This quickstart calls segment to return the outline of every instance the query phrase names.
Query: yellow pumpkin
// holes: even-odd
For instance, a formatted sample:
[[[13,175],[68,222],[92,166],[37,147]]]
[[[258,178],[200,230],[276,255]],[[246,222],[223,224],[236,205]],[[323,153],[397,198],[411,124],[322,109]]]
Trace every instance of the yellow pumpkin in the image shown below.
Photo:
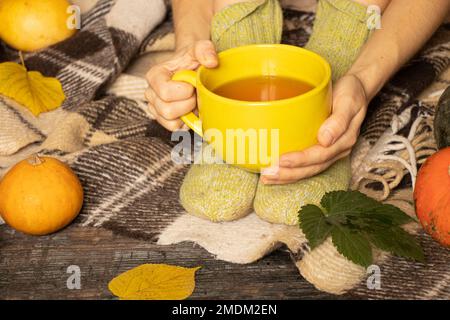
[[[0,32],[0,38],[9,45],[17,50],[26,51],[34,51],[42,49],[67,39],[77,31],[68,27],[68,22],[72,14],[67,12],[70,4],[67,0],[0,0],[0,19],[1,23]]]
[[[34,235],[43,235],[55,232],[63,228],[73,221],[80,211],[83,203],[83,191],[80,181],[70,167],[55,158],[34,156],[20,162],[10,169],[0,182],[0,214],[7,224],[13,228],[24,233]]]

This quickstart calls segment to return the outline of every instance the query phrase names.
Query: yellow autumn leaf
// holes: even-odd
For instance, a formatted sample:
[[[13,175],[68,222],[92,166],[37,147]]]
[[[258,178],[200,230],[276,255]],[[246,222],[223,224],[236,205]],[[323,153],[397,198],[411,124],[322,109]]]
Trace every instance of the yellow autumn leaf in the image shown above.
[[[123,273],[111,280],[108,286],[109,290],[115,295],[124,300],[180,300],[188,298],[193,292],[195,288],[195,272],[201,267],[193,268],[187,268],[162,264],[144,264]]]
[[[45,77],[39,72],[33,71],[28,72],[24,66],[13,62],[0,63],[0,94],[8,97],[14,100],[28,109],[36,116],[43,112],[50,111],[59,107],[65,99],[65,96],[61,84],[57,78]]]

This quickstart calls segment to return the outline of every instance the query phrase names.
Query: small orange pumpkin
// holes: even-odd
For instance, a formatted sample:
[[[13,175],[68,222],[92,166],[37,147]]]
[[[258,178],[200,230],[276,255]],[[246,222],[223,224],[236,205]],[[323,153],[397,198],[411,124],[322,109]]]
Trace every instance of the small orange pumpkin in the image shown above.
[[[425,230],[436,240],[445,246],[450,247],[450,146],[437,152],[428,158],[419,171],[416,182],[414,196],[417,216]]]
[[[80,182],[69,166],[54,158],[34,156],[20,162],[10,169],[0,182],[0,214],[7,224],[19,231],[33,235],[43,235],[55,232],[65,227],[77,216],[81,209],[83,201],[83,190]]]

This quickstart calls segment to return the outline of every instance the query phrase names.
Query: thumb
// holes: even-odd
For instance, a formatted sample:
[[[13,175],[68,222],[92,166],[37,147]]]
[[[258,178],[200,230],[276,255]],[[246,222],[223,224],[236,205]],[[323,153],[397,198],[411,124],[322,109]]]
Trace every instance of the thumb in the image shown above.
[[[331,116],[325,121],[319,130],[318,136],[318,140],[320,144],[324,147],[328,147],[335,143],[347,130],[355,114],[354,108],[346,103],[346,101],[341,101],[345,104],[339,104],[333,108],[333,112]],[[350,103],[352,101],[347,101]]]
[[[197,42],[194,49],[194,53],[195,57],[200,64],[205,66],[206,67],[210,68],[214,68],[218,66],[218,59],[216,51],[214,45],[211,41],[207,40],[203,40]]]

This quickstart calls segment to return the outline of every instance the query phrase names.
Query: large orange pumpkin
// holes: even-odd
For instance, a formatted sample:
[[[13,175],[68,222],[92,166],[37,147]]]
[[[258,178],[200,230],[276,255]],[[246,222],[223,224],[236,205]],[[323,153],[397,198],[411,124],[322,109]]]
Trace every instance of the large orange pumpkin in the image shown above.
[[[428,158],[419,171],[416,182],[414,196],[417,216],[425,230],[436,240],[445,246],[450,247],[450,146],[437,152]]]
[[[52,233],[68,225],[78,214],[82,206],[83,198],[83,189],[78,179],[69,166],[54,158],[34,156],[20,162],[10,169],[0,182],[0,214],[7,224],[15,229],[28,234],[41,235]]]

